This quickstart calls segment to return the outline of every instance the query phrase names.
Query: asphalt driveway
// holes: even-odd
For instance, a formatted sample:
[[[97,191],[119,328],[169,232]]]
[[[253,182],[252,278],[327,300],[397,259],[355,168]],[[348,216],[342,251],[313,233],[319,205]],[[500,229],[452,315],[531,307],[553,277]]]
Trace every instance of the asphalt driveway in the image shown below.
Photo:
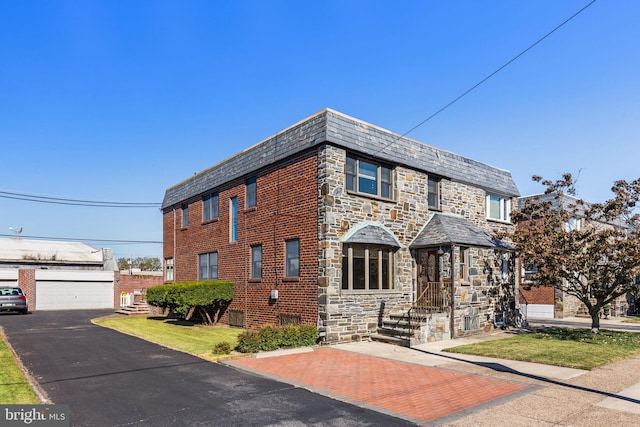
[[[25,316],[0,314],[0,325],[25,366],[53,403],[70,404],[72,426],[262,426],[269,425],[292,426],[308,425],[323,426],[366,426],[370,425],[405,426],[412,424],[404,420],[314,394],[307,390],[213,363],[92,324],[90,319],[108,314],[112,311],[42,311]]]

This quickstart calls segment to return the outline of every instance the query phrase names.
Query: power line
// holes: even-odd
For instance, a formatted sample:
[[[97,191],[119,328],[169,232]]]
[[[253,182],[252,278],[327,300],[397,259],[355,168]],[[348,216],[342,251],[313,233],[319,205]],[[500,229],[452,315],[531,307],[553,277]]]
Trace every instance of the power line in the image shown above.
[[[477,83],[441,108],[401,135],[397,137],[374,154],[374,156],[384,151],[393,143],[409,134],[454,104],[501,71],[526,53],[551,35],[596,2],[598,0],[593,0],[587,4],[564,21],[511,59]]]
[[[78,238],[52,237],[34,236],[20,235],[19,238],[25,238],[39,240],[66,241],[72,241],[76,242],[80,241],[85,242],[102,242],[120,244],[162,244],[162,241],[138,240],[126,240],[104,239],[92,239]],[[16,238],[16,234],[0,234],[0,237],[5,237]]]
[[[80,206],[116,208],[159,208],[162,203],[132,202],[102,201],[63,198],[17,193],[14,192],[0,191],[0,198],[6,198],[20,200],[43,203],[54,204]]]

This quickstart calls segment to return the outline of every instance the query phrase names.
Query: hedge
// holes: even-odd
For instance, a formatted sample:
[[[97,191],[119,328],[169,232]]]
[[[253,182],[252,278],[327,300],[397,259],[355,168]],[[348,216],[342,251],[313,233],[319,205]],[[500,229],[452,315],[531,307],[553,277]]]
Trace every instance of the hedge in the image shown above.
[[[242,353],[256,353],[260,351],[270,351],[282,348],[291,348],[309,346],[316,344],[316,340],[318,333],[316,326],[306,325],[286,325],[281,327],[270,326],[266,326],[256,331],[247,331],[243,332],[239,335],[236,350]]]
[[[213,323],[210,312],[214,314],[223,312],[229,304],[233,298],[233,284],[227,281],[215,280],[213,281],[202,281],[180,282],[166,284],[148,288],[146,292],[146,299],[149,304],[168,310],[176,315],[190,319],[197,310],[202,316],[203,320],[209,323]]]

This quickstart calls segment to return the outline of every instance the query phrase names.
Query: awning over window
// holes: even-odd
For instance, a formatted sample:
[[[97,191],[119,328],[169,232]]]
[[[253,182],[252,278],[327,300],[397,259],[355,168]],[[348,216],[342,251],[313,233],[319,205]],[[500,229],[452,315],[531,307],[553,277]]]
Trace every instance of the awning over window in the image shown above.
[[[495,238],[491,234],[463,218],[436,213],[412,243],[409,248],[414,249],[431,246],[447,246],[453,244],[469,246],[510,248],[508,243]]]
[[[402,246],[390,230],[385,227],[381,224],[370,222],[363,222],[352,228],[341,240],[343,243],[354,244],[369,244],[382,245],[399,248]]]

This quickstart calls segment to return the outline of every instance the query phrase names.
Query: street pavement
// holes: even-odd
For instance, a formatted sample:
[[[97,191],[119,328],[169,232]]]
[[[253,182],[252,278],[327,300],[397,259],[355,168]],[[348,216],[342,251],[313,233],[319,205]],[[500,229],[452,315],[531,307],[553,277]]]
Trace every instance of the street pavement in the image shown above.
[[[382,426],[405,425],[470,426],[640,426],[640,355],[590,371],[448,353],[446,347],[510,336],[514,331],[498,331],[469,338],[423,344],[410,349],[376,342],[364,342],[263,353],[256,356],[231,359],[222,364],[211,363],[90,324],[89,320],[105,312],[40,312],[27,316],[0,316],[0,323],[23,362],[52,401],[71,404],[73,425],[115,426],[120,425],[178,426],[183,425]],[[602,329],[630,329],[640,331],[640,325],[624,324],[616,318],[602,321]],[[590,327],[589,319],[573,318],[553,321],[566,326]],[[546,327],[544,319],[528,319],[533,326]]]
[[[70,405],[72,426],[116,426],[300,426],[305,425],[328,426],[365,426],[369,425],[400,426],[415,425],[408,421],[313,393],[308,390],[207,361],[92,324],[89,319],[112,313],[103,311],[42,311],[27,315],[0,315],[0,323],[9,341],[42,392],[51,402]]]

